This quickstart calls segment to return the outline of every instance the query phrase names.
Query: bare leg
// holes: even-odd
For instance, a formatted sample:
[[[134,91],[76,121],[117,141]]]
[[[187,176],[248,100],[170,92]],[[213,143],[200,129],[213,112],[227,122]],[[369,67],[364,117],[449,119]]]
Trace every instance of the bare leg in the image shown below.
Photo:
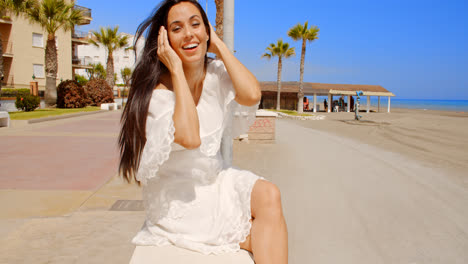
[[[245,249],[253,253],[256,264],[288,264],[288,236],[286,223],[282,211],[280,192],[276,186],[268,181],[258,180],[254,186],[251,197],[251,208],[253,220],[250,236],[244,242],[240,244],[241,248]]]

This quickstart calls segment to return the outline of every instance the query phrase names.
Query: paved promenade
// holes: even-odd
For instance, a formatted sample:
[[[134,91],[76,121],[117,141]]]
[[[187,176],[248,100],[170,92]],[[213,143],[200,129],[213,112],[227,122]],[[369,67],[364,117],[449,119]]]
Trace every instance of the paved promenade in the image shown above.
[[[434,169],[393,153],[298,125],[288,120],[277,120],[277,144],[263,144],[234,143],[234,164],[263,176],[278,185],[282,192],[283,205],[289,231],[290,263],[357,263],[361,264],[396,263],[468,263],[468,191],[447,179],[446,172]],[[138,203],[125,203],[126,200],[141,200],[140,189],[135,185],[128,185],[116,176],[118,155],[116,144],[118,134],[120,112],[114,111],[74,118],[0,129],[0,263],[129,263],[134,247],[130,242],[143,223],[144,213]]]

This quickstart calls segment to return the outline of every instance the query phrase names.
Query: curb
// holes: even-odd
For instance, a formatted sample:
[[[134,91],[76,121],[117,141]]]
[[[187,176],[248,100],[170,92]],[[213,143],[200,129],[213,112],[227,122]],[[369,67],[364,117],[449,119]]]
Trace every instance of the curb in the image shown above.
[[[90,115],[99,113],[110,112],[107,110],[97,110],[99,111],[85,112],[77,113],[54,116],[40,118],[27,120],[27,123],[30,124],[38,123],[63,119],[76,117]]]
[[[287,118],[299,120],[324,120],[325,118],[325,116],[324,115],[320,115],[304,116],[296,116],[285,114],[286,113],[277,112],[279,118]]]

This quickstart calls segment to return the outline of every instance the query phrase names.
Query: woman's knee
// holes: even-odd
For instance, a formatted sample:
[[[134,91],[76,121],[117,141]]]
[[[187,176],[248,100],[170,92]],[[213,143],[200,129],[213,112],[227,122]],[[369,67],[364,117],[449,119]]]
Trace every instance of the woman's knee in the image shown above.
[[[265,212],[271,214],[275,214],[282,213],[281,198],[281,194],[279,188],[274,184],[270,182],[262,180],[258,180],[252,193],[252,212],[254,217],[255,217],[254,213],[258,213],[260,211]]]

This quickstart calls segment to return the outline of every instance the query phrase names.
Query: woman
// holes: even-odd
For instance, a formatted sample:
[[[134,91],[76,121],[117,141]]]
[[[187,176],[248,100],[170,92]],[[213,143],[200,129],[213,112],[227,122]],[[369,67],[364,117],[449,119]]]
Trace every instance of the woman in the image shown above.
[[[120,171],[129,183],[133,178],[143,185],[143,194],[147,216],[144,226],[133,240],[134,244],[162,246],[171,244],[206,254],[217,254],[236,251],[241,248],[252,252],[256,263],[287,263],[287,230],[281,207],[280,193],[275,185],[250,172],[232,168],[230,164],[230,144],[233,138],[246,131],[255,117],[255,111],[261,96],[259,85],[256,79],[232,54],[214,32],[201,6],[194,0],[165,0],[157,7],[152,15],[138,27],[136,42],[147,31],[145,46],[141,57],[133,73],[129,97],[121,120],[120,147],[121,152]],[[212,60],[207,57],[207,51],[214,53],[221,60]],[[234,120],[234,110],[244,113]]]

